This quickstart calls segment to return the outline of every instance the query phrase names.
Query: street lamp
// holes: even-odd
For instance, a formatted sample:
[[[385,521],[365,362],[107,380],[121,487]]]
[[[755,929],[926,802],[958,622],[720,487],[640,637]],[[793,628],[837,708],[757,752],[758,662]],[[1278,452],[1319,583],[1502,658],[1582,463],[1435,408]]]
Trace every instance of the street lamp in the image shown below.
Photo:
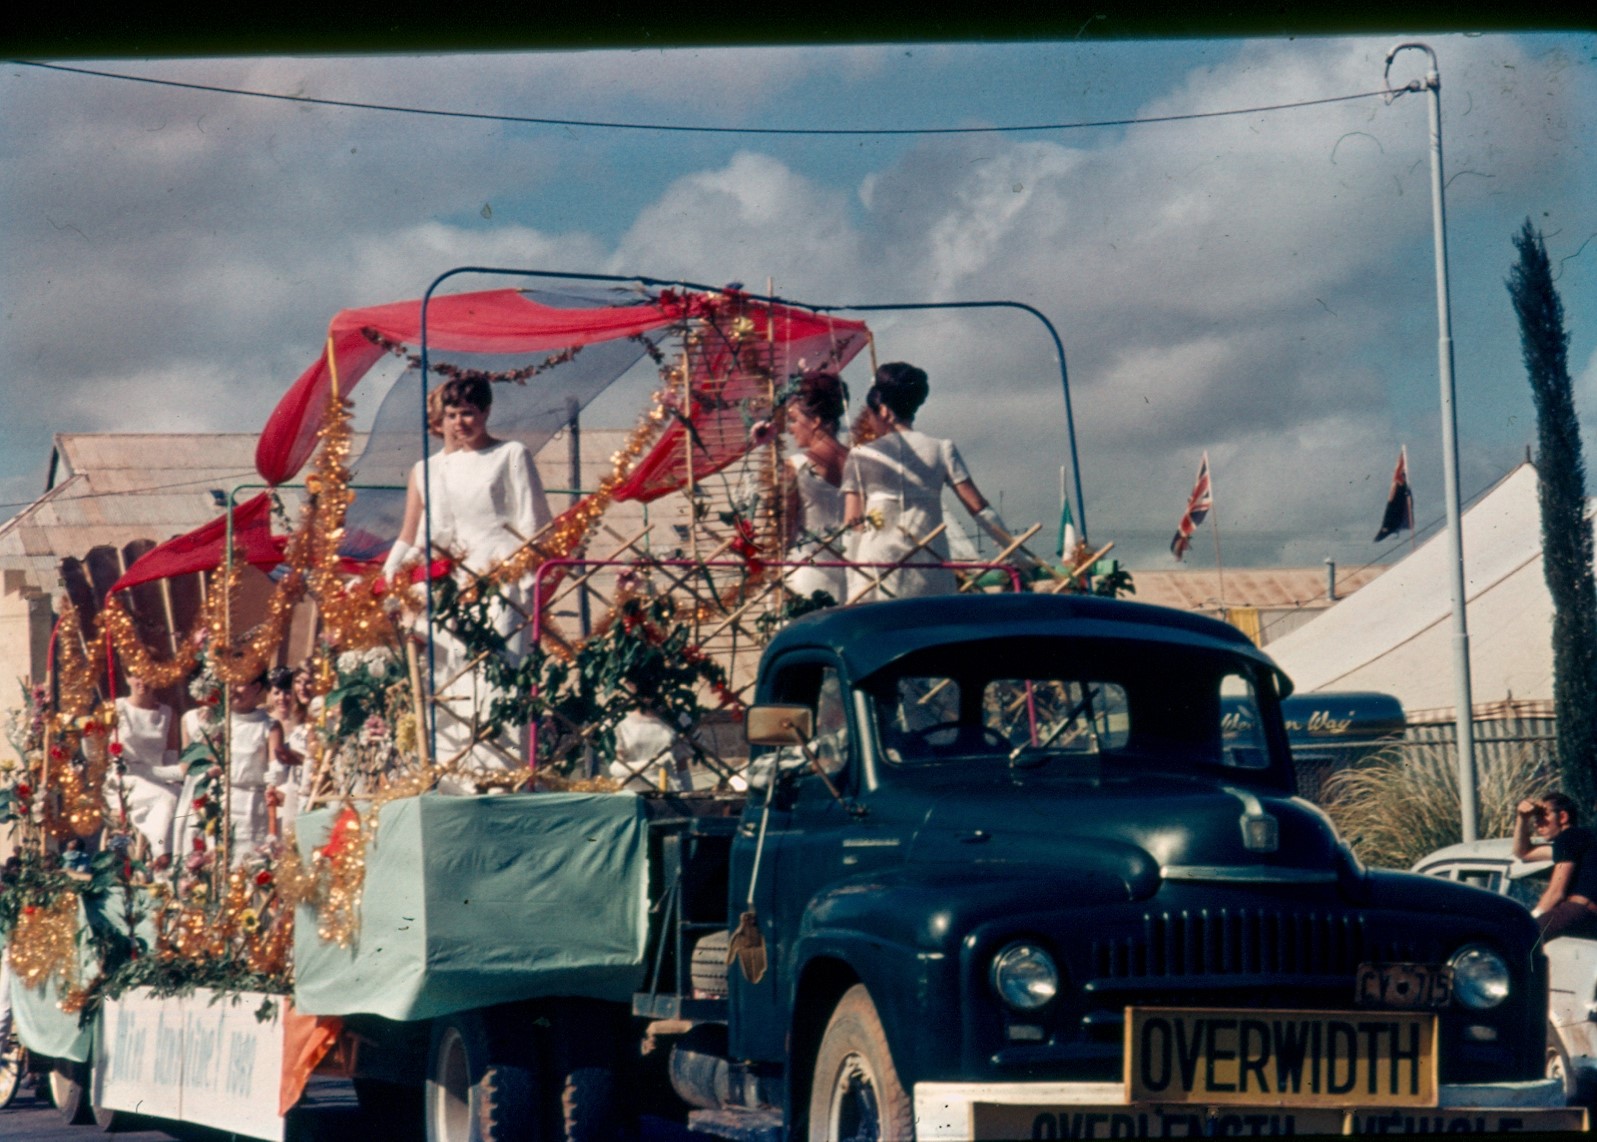
[[[1439,334],[1438,351],[1443,437],[1443,453],[1447,528],[1451,552],[1451,585],[1453,604],[1453,640],[1457,712],[1458,772],[1461,804],[1462,838],[1466,843],[1477,839],[1477,800],[1473,748],[1472,699],[1458,472],[1457,425],[1445,228],[1445,208],[1442,160],[1439,69],[1435,52],[1423,42],[1397,44],[1386,55],[1385,79],[1390,99],[1403,92],[1428,91],[1434,247]],[[1395,93],[1390,88],[1390,69],[1397,54],[1408,49],[1422,50],[1429,58],[1429,69],[1422,80],[1414,80]]]

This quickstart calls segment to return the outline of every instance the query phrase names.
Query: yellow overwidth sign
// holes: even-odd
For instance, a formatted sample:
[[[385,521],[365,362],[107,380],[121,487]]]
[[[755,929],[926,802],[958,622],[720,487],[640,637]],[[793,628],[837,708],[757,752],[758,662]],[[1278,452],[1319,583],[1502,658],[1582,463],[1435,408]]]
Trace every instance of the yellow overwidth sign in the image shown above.
[[[1433,1107],[1437,1104],[1436,1017],[1433,1013],[1366,1011],[1277,1011],[1170,1008],[1127,1008],[1124,1079],[1131,1102],[1271,1105],[1291,1107]]]

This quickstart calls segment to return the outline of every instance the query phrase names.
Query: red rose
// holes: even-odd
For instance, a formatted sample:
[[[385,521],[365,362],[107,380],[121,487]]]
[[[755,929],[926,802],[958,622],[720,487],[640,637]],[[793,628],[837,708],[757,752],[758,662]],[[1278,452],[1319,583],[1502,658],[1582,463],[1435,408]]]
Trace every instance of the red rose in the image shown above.
[[[15,791],[18,796],[25,799],[31,796],[32,791],[31,786],[24,783],[20,783],[15,786]]]
[[[193,851],[201,853],[206,851],[205,841],[202,837],[196,836],[193,840]]]
[[[37,910],[35,906],[29,905],[25,905],[22,910],[23,914],[26,915],[31,916],[35,914]]]
[[[273,879],[272,874],[269,870],[263,869],[256,874],[255,879],[256,886],[265,887],[270,885]]]
[[[59,746],[52,746],[50,750],[50,757],[55,760],[63,760],[66,755],[64,750]]]
[[[121,757],[124,751],[123,743],[117,742],[112,742],[109,747],[110,754],[114,757]]]
[[[99,733],[101,729],[100,724],[96,721],[92,719],[85,723],[83,730],[84,734],[93,735]]]
[[[204,797],[198,797],[193,800],[193,808],[197,811],[203,811],[207,803],[207,799]]]

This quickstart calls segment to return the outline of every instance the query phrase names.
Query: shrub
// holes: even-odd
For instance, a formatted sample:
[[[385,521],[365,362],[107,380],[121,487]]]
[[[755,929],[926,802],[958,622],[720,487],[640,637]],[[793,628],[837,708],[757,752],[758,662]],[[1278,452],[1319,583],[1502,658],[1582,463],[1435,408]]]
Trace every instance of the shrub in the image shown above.
[[[1406,869],[1427,854],[1462,840],[1456,750],[1450,745],[1398,741],[1358,765],[1331,775],[1322,786],[1323,807],[1362,861],[1376,867]],[[1523,746],[1514,750],[1493,751],[1493,755],[1476,754],[1478,836],[1485,838],[1511,836],[1517,803],[1524,797],[1540,795],[1556,787],[1551,757],[1545,747]]]

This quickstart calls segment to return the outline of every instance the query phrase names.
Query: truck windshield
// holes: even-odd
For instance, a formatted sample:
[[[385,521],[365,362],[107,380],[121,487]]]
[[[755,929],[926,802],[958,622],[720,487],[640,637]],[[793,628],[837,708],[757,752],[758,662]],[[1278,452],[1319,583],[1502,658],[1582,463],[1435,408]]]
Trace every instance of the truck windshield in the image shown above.
[[[1235,668],[1191,671],[1141,670],[1118,676],[1069,676],[1027,671],[1031,676],[971,676],[954,672],[916,671],[877,680],[872,692],[878,734],[884,756],[891,763],[909,766],[952,761],[1084,756],[1119,757],[1258,770],[1271,765],[1270,747],[1253,673]],[[1241,706],[1250,716],[1235,716]]]

